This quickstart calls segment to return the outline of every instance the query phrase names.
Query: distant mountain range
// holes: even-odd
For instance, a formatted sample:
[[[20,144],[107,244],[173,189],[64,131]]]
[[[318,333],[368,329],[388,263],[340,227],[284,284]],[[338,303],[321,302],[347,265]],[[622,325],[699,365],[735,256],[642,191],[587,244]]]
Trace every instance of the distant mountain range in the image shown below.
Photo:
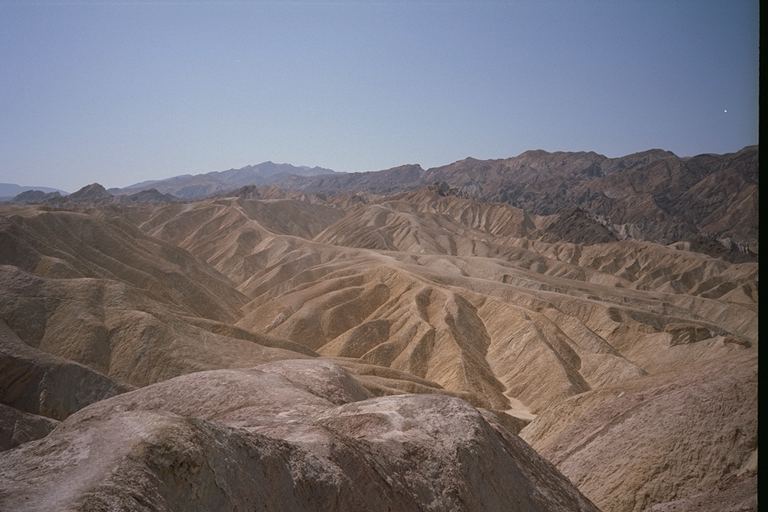
[[[36,190],[46,193],[58,192],[63,195],[67,195],[67,192],[59,189],[41,186],[30,186],[7,183],[0,183],[0,200],[7,200],[27,191]]]
[[[566,231],[580,230],[589,224],[593,238],[632,239],[651,241],[663,244],[687,242],[691,249],[715,255],[730,253],[729,259],[753,258],[758,252],[758,147],[750,145],[735,153],[719,155],[707,154],[681,158],[669,151],[654,149],[621,157],[611,158],[592,152],[551,152],[532,150],[511,158],[488,160],[468,158],[447,165],[424,170],[420,165],[410,164],[380,171],[341,173],[323,168],[266,162],[237,169],[142,182],[125,188],[104,190],[101,186],[88,186],[66,198],[38,197],[39,193],[20,195],[18,202],[168,202],[234,194],[238,188],[273,186],[285,191],[323,195],[367,193],[378,195],[398,194],[438,184],[449,194],[484,202],[505,203],[535,215],[549,215],[569,211],[561,228]]]
[[[70,195],[63,196],[57,192],[46,193],[36,190],[26,191],[14,197],[11,201],[17,203],[37,204],[44,203],[54,207],[70,207],[78,205],[105,205],[109,203],[116,204],[145,203],[170,203],[178,201],[178,198],[170,194],[164,194],[153,188],[143,190],[131,194],[115,195],[109,192],[100,184],[93,183],[83,187]]]
[[[667,244],[686,240],[703,251],[708,244],[721,244],[728,248],[757,253],[758,223],[758,147],[750,146],[729,155],[704,154],[691,157],[680,157],[669,151],[654,149],[621,157],[611,158],[592,152],[548,152],[535,149],[507,159],[483,160],[469,158],[446,165],[425,170],[418,165],[406,165],[382,171],[314,176],[288,176],[274,183],[279,187],[306,193],[325,194],[363,192],[378,194],[398,193],[437,183],[444,183],[461,196],[487,202],[505,203],[535,214],[548,215],[567,209],[578,208],[603,225],[619,239],[631,238]]]
[[[335,174],[334,170],[318,167],[298,166],[268,161],[236,169],[232,169],[192,175],[188,174],[172,177],[167,179],[146,181],[120,189],[109,189],[110,193],[117,195],[130,194],[149,189],[155,189],[161,193],[166,193],[184,199],[190,199],[199,198],[224,191],[233,190],[246,185],[267,185],[275,183],[289,176],[298,176],[303,177],[330,174]]]

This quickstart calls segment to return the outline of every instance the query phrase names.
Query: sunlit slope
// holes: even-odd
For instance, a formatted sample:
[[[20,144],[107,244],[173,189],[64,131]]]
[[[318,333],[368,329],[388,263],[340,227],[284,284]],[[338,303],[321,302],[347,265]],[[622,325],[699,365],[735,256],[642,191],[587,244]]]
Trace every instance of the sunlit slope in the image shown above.
[[[554,400],[672,366],[676,361],[742,350],[756,342],[756,263],[734,264],[693,252],[637,241],[584,244],[535,240],[554,220],[529,215],[505,205],[487,204],[433,194],[418,202],[398,198],[343,208],[306,203],[302,207],[317,212],[316,234],[269,226],[271,205],[241,209],[242,200],[220,200],[162,208],[141,227],[162,239],[171,225],[178,229],[175,240],[228,276],[251,301],[242,308],[238,326],[298,342],[324,355],[350,357],[401,370],[435,381],[448,389],[473,393],[497,409],[523,405],[535,411]],[[210,222],[222,229],[204,229]]]

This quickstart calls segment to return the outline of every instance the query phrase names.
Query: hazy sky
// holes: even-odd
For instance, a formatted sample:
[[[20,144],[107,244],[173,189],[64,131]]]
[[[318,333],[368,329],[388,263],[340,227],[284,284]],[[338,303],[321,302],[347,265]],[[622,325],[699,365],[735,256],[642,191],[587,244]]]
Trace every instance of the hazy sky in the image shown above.
[[[267,160],[328,167],[343,171],[381,169],[405,163],[437,166],[466,157],[497,158],[515,155],[527,149],[593,150],[612,157],[659,146],[681,155],[730,152],[757,142],[758,2],[753,0],[563,1],[234,2],[56,3],[0,2],[0,182],[55,186],[71,191],[94,180],[111,187],[183,173],[226,169]]]

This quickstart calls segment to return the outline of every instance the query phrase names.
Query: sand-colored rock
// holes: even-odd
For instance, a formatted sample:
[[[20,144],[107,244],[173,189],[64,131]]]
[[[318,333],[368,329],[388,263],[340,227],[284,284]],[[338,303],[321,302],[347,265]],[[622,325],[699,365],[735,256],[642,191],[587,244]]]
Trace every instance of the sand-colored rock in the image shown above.
[[[319,361],[292,361],[246,370],[220,370],[179,377],[94,404],[67,419],[49,436],[6,453],[0,460],[0,507],[11,510],[97,510],[112,506],[125,510],[222,510],[227,509],[290,510],[485,510],[597,511],[566,479],[517,437],[488,423],[478,411],[459,399],[432,395],[409,395],[367,399],[365,390],[339,367]]]
[[[243,200],[220,199],[183,206],[171,206],[151,214],[141,224],[149,233],[179,243],[226,274],[251,301],[241,310],[240,327],[295,341],[327,356],[354,358],[390,367],[433,381],[450,391],[477,395],[476,404],[505,410],[520,402],[535,410],[564,397],[657,370],[663,361],[721,351],[709,341],[725,335],[750,345],[756,341],[756,264],[735,264],[691,252],[632,240],[586,245],[530,239],[546,231],[551,219],[532,217],[505,204],[487,204],[428,191],[358,203],[341,218],[326,217],[328,224],[309,241],[307,233],[263,227],[274,222],[267,207],[254,207],[261,200],[249,200],[249,215],[238,213]],[[693,332],[698,343],[680,347]],[[211,222],[217,229],[203,229]],[[259,232],[255,240],[247,233]],[[538,376],[547,373],[544,384]]]
[[[115,280],[134,286],[153,299],[170,303],[191,315],[223,321],[231,321],[244,299],[223,276],[206,265],[202,265],[187,253],[171,244],[146,236],[139,230],[118,217],[109,215],[109,210],[96,211],[49,210],[43,207],[30,206],[21,208],[6,207],[0,210],[0,264],[12,265],[41,277],[66,279],[77,278],[94,278]]]
[[[249,366],[277,359],[295,358],[304,356],[287,348],[279,348],[280,341],[224,326],[209,320],[189,317],[173,305],[150,299],[145,291],[114,280],[82,278],[64,279],[41,278],[10,266],[0,266],[0,284],[4,292],[0,296],[0,316],[23,342],[44,352],[82,364],[122,384],[141,386],[190,372],[225,367]]]
[[[603,510],[622,512],[696,510],[704,503],[713,510],[756,510],[757,390],[757,363],[755,353],[743,352],[711,361],[686,364],[677,372],[668,372],[585,393],[562,402],[542,413],[522,431],[521,435],[535,449],[551,461]]]

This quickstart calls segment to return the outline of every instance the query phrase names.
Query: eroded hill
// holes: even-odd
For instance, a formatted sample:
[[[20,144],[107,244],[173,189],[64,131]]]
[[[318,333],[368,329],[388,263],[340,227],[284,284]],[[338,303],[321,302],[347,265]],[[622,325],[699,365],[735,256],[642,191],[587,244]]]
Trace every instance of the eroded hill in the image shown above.
[[[0,505],[13,510],[97,510],[112,502],[130,510],[226,509],[309,510],[332,507],[341,510],[696,510],[703,502],[723,504],[722,511],[755,509],[757,302],[757,265],[697,252],[695,244],[675,239],[667,245],[625,237],[597,211],[578,207],[549,211],[525,203],[482,201],[461,182],[399,191],[389,181],[403,174],[419,180],[423,170],[404,168],[358,179],[384,183],[388,193],[339,193],[253,188],[194,202],[164,201],[162,195],[136,202],[101,200],[44,205],[4,206],[0,213],[0,367],[4,371],[0,432],[6,451],[0,454]],[[696,169],[704,180],[714,172],[747,173],[736,164],[703,157],[683,161],[667,154],[648,153],[618,163],[590,153],[578,156],[585,169],[573,186],[588,178],[611,184],[617,172],[652,189]],[[533,179],[538,161],[554,174],[572,156],[532,154],[489,166],[489,176],[514,171]],[[631,173],[650,167],[660,176],[654,186]],[[440,172],[462,177],[480,164],[466,163]],[[344,174],[308,179],[344,182]],[[738,183],[733,192],[751,197]]]

